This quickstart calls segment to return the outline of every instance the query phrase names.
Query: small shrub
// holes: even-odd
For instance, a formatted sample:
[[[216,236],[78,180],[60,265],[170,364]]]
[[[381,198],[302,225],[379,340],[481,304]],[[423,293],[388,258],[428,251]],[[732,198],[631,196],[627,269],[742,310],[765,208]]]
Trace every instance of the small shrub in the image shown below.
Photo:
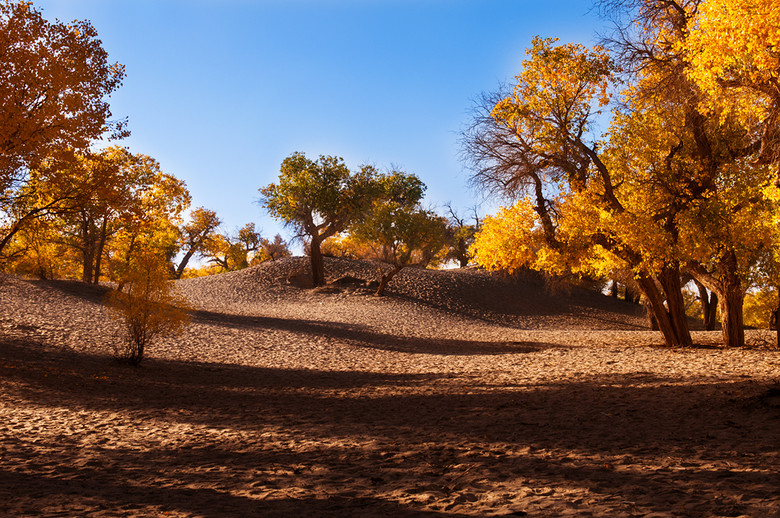
[[[118,360],[138,366],[142,361],[147,348],[154,340],[160,337],[180,334],[189,322],[188,304],[185,298],[176,293],[173,282],[168,279],[168,268],[165,260],[147,252],[138,256],[131,261],[123,277],[121,289],[109,293],[106,304],[114,317],[120,321],[122,330],[118,341],[113,344],[114,354]]]

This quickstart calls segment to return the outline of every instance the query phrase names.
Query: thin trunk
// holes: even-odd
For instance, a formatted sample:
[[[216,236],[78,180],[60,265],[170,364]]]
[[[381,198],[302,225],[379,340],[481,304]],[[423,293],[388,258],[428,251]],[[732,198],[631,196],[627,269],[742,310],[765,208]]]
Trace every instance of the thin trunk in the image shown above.
[[[185,254],[174,272],[174,278],[179,280],[182,276],[187,264],[194,254],[196,250],[194,246],[188,250]]]
[[[321,243],[318,237],[312,237],[310,249],[310,256],[312,272],[312,283],[315,288],[325,284],[324,267],[324,263],[320,247]]]
[[[714,330],[718,325],[717,313],[719,305],[719,300],[718,296],[716,292],[710,292],[710,303],[708,321],[709,323],[709,327],[706,327],[706,330]]]
[[[639,293],[633,288],[626,284],[625,289],[624,300],[628,302],[635,303],[639,303],[640,297],[641,299],[641,294]]]
[[[80,237],[81,243],[80,251],[82,252],[82,282],[88,283],[92,282],[94,267],[95,240],[92,234],[92,222],[87,216],[82,214],[81,221],[81,233]]]
[[[717,300],[717,295],[713,292],[708,292],[705,286],[698,281],[694,279],[694,283],[697,288],[702,306],[703,321],[705,330],[709,331],[714,330],[717,322],[716,317],[716,313],[718,305]]]
[[[617,299],[618,297],[618,285],[617,281],[613,280],[612,280],[610,288],[610,296]]]
[[[383,296],[384,293],[387,286],[392,279],[403,267],[397,265],[387,274],[383,274],[380,265],[380,279],[378,288],[375,294],[377,296]]]
[[[106,232],[107,226],[107,220],[108,219],[104,218],[101,227],[99,240],[97,245],[97,249],[95,253],[95,266],[93,274],[93,283],[98,285],[101,272],[102,257],[105,245],[107,238]]]
[[[780,316],[780,286],[776,287],[778,294],[778,303],[777,307],[775,311],[775,319],[776,339],[776,343],[778,348],[780,349],[780,326],[777,325],[777,317]]]

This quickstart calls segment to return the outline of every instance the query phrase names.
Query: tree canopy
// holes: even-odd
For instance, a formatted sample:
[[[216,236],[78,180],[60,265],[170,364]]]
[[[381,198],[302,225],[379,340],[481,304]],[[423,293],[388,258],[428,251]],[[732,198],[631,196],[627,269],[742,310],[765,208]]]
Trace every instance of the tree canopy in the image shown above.
[[[29,1],[1,0],[0,5],[0,195],[6,195],[7,190],[23,178],[25,170],[36,168],[41,162],[69,149],[85,150],[91,142],[104,134],[111,125],[111,113],[106,99],[123,81],[124,67],[110,62],[94,27],[87,21],[79,21],[68,24],[47,22]],[[112,128],[122,134],[123,126],[114,124]]]
[[[321,245],[324,240],[344,230],[371,205],[372,201],[380,195],[379,173],[371,166],[363,166],[357,171],[351,172],[341,157],[321,156],[316,160],[311,160],[302,153],[296,152],[282,161],[278,183],[270,184],[260,189],[263,204],[270,214],[292,226],[299,235],[309,240],[314,287],[324,284],[324,267],[321,250]]]
[[[617,62],[606,48],[557,43],[550,39],[534,39],[512,92],[492,99],[465,137],[466,150],[475,168],[474,181],[488,190],[507,194],[519,202],[487,221],[474,246],[479,262],[496,269],[529,266],[554,272],[567,271],[604,275],[628,269],[632,272],[669,345],[691,345],[682,292],[681,273],[688,273],[719,295],[725,343],[735,346],[743,345],[742,300],[765,250],[775,247],[770,226],[777,208],[770,187],[772,176],[758,150],[771,145],[769,111],[763,112],[763,136],[760,140],[749,111],[724,100],[729,81],[714,81],[719,90],[702,87],[706,80],[697,70],[689,34],[703,20],[698,1],[680,3],[645,0],[631,3],[634,29],[622,31],[611,43]],[[617,93],[609,132],[598,132],[599,113]],[[714,16],[720,4],[711,5],[708,16]]]

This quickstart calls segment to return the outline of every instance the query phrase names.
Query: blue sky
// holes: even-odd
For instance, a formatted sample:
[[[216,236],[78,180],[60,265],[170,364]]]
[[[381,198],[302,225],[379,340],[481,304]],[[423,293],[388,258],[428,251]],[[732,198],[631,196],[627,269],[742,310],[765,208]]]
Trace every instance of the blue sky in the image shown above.
[[[299,150],[314,159],[321,154],[341,156],[352,169],[366,162],[384,170],[394,166],[418,175],[428,186],[426,203],[439,207],[448,200],[465,213],[480,197],[467,186],[468,173],[459,160],[458,132],[469,122],[472,99],[514,79],[533,36],[539,35],[592,44],[601,25],[588,0],[287,0],[34,0],[46,18],[64,20],[89,19],[96,28],[111,59],[126,66],[126,80],[110,101],[116,118],[128,117],[132,136],[121,143],[135,153],[144,153],[160,160],[163,170],[185,180],[193,197],[193,205],[216,210],[228,232],[252,221],[269,236],[284,230],[258,205],[258,188],[276,180],[282,159]]]

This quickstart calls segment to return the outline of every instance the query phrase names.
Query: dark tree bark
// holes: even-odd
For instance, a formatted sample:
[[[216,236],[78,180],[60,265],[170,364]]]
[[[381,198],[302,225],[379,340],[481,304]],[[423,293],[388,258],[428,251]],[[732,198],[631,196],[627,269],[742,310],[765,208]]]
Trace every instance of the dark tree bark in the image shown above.
[[[742,287],[741,279],[735,274],[730,273],[724,280],[722,290],[719,306],[720,306],[721,321],[723,340],[727,347],[744,347],[745,343],[743,307],[744,295],[744,291]]]
[[[107,240],[107,219],[104,218],[102,222],[95,253],[95,263],[92,282],[94,284],[98,284],[101,273],[103,251]]]
[[[715,329],[717,324],[717,318],[718,298],[716,292],[709,292],[704,285],[697,280],[693,280],[699,292],[699,296],[702,306],[703,322],[705,330],[711,331]]]
[[[780,327],[777,323],[777,317],[780,316],[780,286],[776,287],[778,294],[778,305],[775,311],[775,318],[776,340],[776,344],[779,350],[780,348]]]
[[[382,272],[380,265],[379,270],[380,278],[379,285],[375,294],[377,296],[383,296],[386,288],[389,283],[395,276],[404,267],[395,265],[390,272],[386,274]]]
[[[310,249],[310,259],[312,271],[312,279],[313,287],[318,287],[325,284],[324,266],[324,262],[320,247],[321,243],[318,237],[312,236],[312,239]]]
[[[684,312],[679,275],[679,269],[674,267],[665,267],[658,279],[663,291],[659,287],[653,279],[645,275],[639,277],[638,282],[647,300],[659,329],[664,337],[667,347],[691,347],[692,341]],[[675,286],[679,291],[674,293]],[[676,283],[674,279],[676,274]]]

